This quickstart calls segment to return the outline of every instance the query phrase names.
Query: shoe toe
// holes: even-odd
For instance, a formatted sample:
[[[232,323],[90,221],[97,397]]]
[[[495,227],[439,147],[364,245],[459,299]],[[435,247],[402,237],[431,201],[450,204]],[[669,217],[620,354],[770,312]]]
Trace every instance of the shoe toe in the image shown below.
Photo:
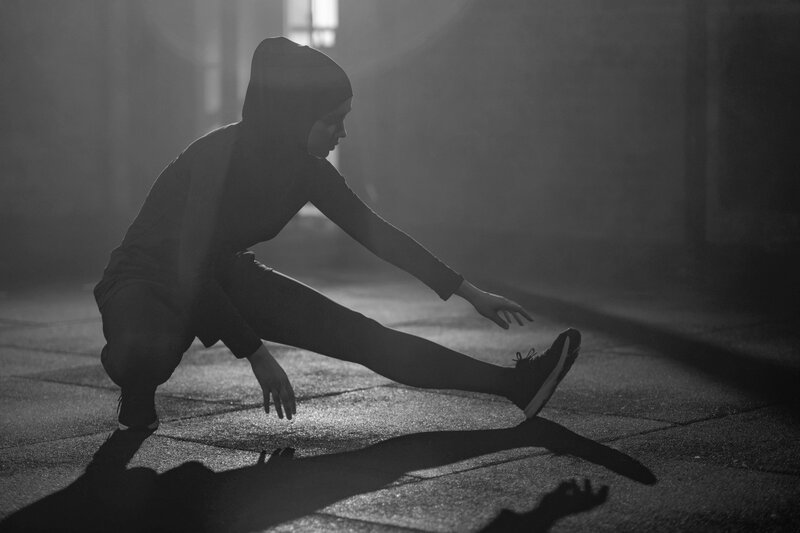
[[[572,352],[576,350],[580,347],[581,343],[581,335],[580,331],[574,328],[569,328],[560,334],[569,339],[569,351]]]

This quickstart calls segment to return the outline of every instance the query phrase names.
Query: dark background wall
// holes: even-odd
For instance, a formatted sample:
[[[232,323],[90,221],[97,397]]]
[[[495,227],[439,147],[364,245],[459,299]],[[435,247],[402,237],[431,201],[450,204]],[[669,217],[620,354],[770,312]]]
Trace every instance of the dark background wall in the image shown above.
[[[508,244],[506,258],[534,253],[530,248],[543,245],[546,254],[554,241],[566,238],[573,244],[679,244],[683,238],[683,162],[686,19],[683,3],[647,2],[454,2],[449,18],[420,44],[410,47],[404,41],[428,24],[424,1],[379,2],[374,15],[385,29],[382,38],[404,52],[357,74],[352,130],[354,145],[366,144],[363,149],[344,152],[344,161],[373,185],[374,199],[392,218],[420,233],[447,234],[446,242],[481,248],[499,239]],[[368,18],[356,20],[357,4],[343,4],[353,10],[352,27],[343,27],[343,45],[337,50],[344,62],[371,52],[360,45],[369,38],[358,30],[369,27]]]
[[[0,3],[0,51],[3,74],[0,89],[3,128],[0,161],[0,214],[2,218],[0,271],[4,285],[21,278],[100,273],[106,257],[160,169],[176,155],[195,134],[196,84],[193,64],[165,43],[147,15],[148,3],[106,2],[95,0],[79,0],[74,2],[12,1]],[[192,13],[192,1],[171,2],[177,13]]]
[[[800,6],[795,2],[569,0],[556,2],[467,0],[341,0],[336,46],[328,51],[351,74],[356,94],[339,168],[367,201],[463,270],[509,264],[558,272],[574,267],[626,274],[643,268],[671,273],[726,267],[743,275],[783,268],[783,280],[796,264],[800,226],[796,146]],[[159,171],[194,138],[215,125],[237,120],[250,56],[259,39],[283,32],[283,2],[184,0],[165,2],[11,0],[0,3],[0,116],[4,125],[0,147],[0,272],[2,284],[60,274],[96,277]],[[355,254],[337,234],[316,223],[294,224],[285,238],[265,249],[273,258],[298,252],[308,238],[334,243],[314,250],[339,259]]]
[[[73,3],[51,3],[47,6],[18,2],[3,2],[0,6],[0,55],[3,73],[0,79],[2,122],[0,197],[0,247],[3,251],[0,269],[6,276],[30,268],[39,269],[40,265],[63,255],[87,253],[92,241],[102,235],[107,166],[103,153],[106,144],[104,46],[105,27],[103,19],[96,16],[97,2],[80,1]],[[87,240],[76,239],[67,226],[81,227],[87,231]]]
[[[694,268],[698,261],[710,261],[709,269],[730,268],[745,276],[788,259],[796,265],[798,237],[797,107],[800,11],[796,2],[610,2],[453,1],[440,3],[434,13],[421,1],[378,2],[367,12],[356,1],[344,2],[343,42],[334,52],[355,71],[356,97],[351,129],[354,143],[363,149],[344,152],[344,164],[366,180],[365,192],[396,220],[458,256],[479,260],[494,243],[493,256],[532,265],[550,261],[555,271],[578,261],[626,274],[641,267],[679,271]],[[373,20],[380,21],[382,47],[362,47],[375,40]],[[366,56],[384,56],[380,63]]]

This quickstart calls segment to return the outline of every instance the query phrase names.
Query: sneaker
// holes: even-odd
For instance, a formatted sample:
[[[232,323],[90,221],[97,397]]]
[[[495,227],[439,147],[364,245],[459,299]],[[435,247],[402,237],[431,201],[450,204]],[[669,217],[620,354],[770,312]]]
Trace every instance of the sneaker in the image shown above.
[[[154,391],[145,393],[128,391],[123,388],[118,401],[118,422],[120,430],[153,431],[158,428],[159,422],[155,407],[154,399],[155,395]]]
[[[528,419],[536,416],[545,405],[574,362],[580,350],[581,334],[577,329],[569,328],[558,336],[549,349],[542,354],[537,354],[533,348],[524,358],[518,351],[515,366],[518,373],[518,381],[519,387],[517,396],[512,399],[516,405],[522,409]]]

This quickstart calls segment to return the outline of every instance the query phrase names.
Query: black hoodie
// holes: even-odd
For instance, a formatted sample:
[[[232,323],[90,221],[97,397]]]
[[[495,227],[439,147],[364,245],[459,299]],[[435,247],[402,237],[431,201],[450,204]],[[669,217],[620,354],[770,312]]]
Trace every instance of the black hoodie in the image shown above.
[[[417,277],[445,299],[457,289],[463,278],[443,264],[414,240],[378,216],[356,196],[333,166],[306,153],[307,137],[313,123],[352,96],[350,82],[339,66],[324,54],[282,38],[264,39],[255,52],[241,122],[217,129],[197,140],[162,171],[120,246],[113,251],[102,280],[94,290],[100,308],[125,284],[143,282],[155,283],[173,295],[177,307],[184,312],[191,332],[208,346],[221,339],[237,357],[248,357],[261,345],[261,341],[224,292],[236,258],[250,246],[274,238],[304,204],[310,201],[325,215],[378,256]]]
[[[343,70],[328,56],[314,49],[299,45],[283,37],[263,40],[255,50],[251,66],[251,74],[243,106],[241,123],[244,136],[249,144],[248,148],[270,146],[271,150],[259,150],[259,154],[270,155],[282,154],[279,149],[296,148],[305,154],[307,137],[313,123],[354,95],[349,79]]]

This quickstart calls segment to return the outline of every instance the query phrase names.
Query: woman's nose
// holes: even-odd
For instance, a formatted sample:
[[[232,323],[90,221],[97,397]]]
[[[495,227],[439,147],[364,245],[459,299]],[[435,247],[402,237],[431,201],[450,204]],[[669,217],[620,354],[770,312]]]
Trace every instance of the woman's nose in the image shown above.
[[[345,128],[343,126],[337,133],[337,137],[339,138],[343,138],[347,137],[347,133]]]

